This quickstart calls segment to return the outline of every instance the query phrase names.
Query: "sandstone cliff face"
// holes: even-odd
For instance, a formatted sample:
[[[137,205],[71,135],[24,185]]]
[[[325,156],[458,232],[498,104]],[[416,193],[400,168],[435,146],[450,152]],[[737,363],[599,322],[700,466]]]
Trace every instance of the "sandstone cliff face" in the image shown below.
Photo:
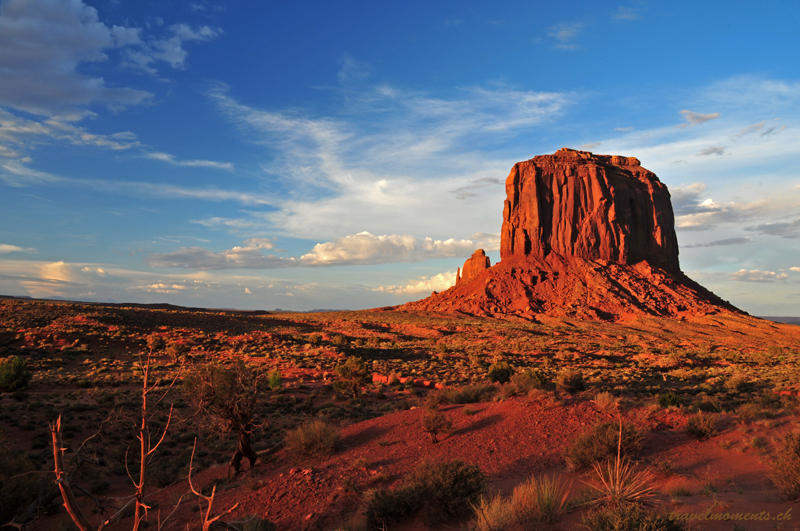
[[[588,319],[617,320],[646,315],[678,317],[740,311],[690,279],[680,271],[673,213],[669,192],[653,173],[643,168],[636,158],[600,155],[565,148],[552,155],[539,156],[515,165],[506,182],[507,199],[505,203],[501,236],[501,261],[492,267],[482,250],[476,251],[459,272],[456,286],[422,300],[402,305],[400,309],[535,319],[537,314]]]
[[[598,155],[564,148],[552,155],[538,156],[514,166],[506,181],[506,196],[501,233],[501,259],[523,255],[542,259],[552,252],[562,255],[632,265],[643,261],[672,273],[679,273],[678,247],[669,192],[653,173],[641,167],[637,158]]]
[[[485,270],[491,268],[491,263],[489,257],[486,256],[483,248],[475,251],[471,257],[467,260],[457,276],[456,286],[462,282],[467,282]]]

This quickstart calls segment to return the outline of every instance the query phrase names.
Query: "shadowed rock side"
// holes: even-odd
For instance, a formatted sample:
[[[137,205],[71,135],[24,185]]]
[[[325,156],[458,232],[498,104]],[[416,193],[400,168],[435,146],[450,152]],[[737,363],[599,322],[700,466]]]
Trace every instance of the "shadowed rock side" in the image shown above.
[[[617,320],[643,315],[674,317],[739,310],[690,279],[680,271],[673,213],[669,192],[653,173],[643,168],[635,158],[599,155],[564,148],[554,153],[515,164],[507,180],[501,239],[501,262],[492,267],[481,249],[467,260],[455,286],[422,300],[401,305],[399,309],[464,313],[476,315],[515,315],[529,319],[540,313],[558,316],[608,320]]]

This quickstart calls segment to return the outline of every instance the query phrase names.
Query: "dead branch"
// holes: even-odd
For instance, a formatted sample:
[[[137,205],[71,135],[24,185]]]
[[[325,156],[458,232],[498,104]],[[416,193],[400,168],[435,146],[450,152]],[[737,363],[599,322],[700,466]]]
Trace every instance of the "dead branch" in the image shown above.
[[[197,496],[205,500],[209,504],[204,516],[201,513],[202,521],[202,531],[209,531],[215,528],[231,529],[230,525],[224,522],[219,521],[221,517],[228,515],[240,506],[238,502],[225,512],[215,517],[211,518],[211,514],[216,490],[216,484],[212,489],[211,496],[206,496],[196,490],[192,482],[191,478],[193,467],[193,459],[195,454],[197,438],[195,438],[193,449],[190,460],[190,464],[188,480],[191,491]]]

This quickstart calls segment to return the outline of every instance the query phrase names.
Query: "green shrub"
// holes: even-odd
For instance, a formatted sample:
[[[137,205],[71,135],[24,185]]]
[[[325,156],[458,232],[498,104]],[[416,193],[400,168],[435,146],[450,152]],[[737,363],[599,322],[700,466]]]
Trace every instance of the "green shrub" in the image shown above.
[[[331,338],[331,342],[333,345],[340,346],[347,346],[349,342],[347,338],[344,335],[340,334],[334,334]]]
[[[704,439],[713,436],[716,431],[716,425],[715,418],[711,415],[707,415],[701,412],[699,412],[689,417],[686,430],[699,439]]]
[[[271,390],[276,391],[282,388],[281,375],[279,371],[276,367],[273,371],[269,372],[267,379],[267,383]]]
[[[421,511],[424,520],[427,525],[439,524],[467,514],[472,506],[479,504],[482,497],[485,493],[488,483],[486,478],[477,465],[470,465],[458,460],[441,462],[425,461],[418,465],[414,473],[395,490],[390,490],[382,487],[368,491],[365,497],[368,529],[386,529],[389,524],[409,518]]]
[[[341,443],[341,439],[337,429],[325,422],[315,419],[287,432],[285,439],[286,451],[296,459],[302,460],[330,455],[338,449]]]
[[[581,371],[572,369],[567,369],[558,374],[556,381],[557,388],[562,391],[572,394],[585,389],[585,385],[583,379],[583,375]]]
[[[8,358],[0,363],[0,391],[8,391],[12,392],[20,389],[24,389],[32,378],[32,373],[27,369],[28,361],[16,355]]]
[[[577,437],[564,451],[564,456],[571,470],[579,470],[590,466],[594,464],[616,456],[619,442],[620,432],[619,424],[613,421],[609,421],[594,426]],[[627,423],[623,423],[622,428],[621,451],[623,456],[636,456],[641,450],[643,444],[645,433],[634,425]]]
[[[671,514],[660,514],[650,513],[637,504],[623,504],[615,507],[611,506],[602,507],[591,511],[583,518],[579,529],[586,531],[684,531],[686,528],[684,523]]]
[[[334,372],[339,379],[334,383],[334,388],[338,393],[351,392],[353,397],[357,399],[360,388],[368,384],[372,381],[372,374],[363,359],[356,356],[350,356],[344,362],[339,364],[334,368]]]
[[[52,483],[53,479],[52,475],[34,473],[24,474],[35,470],[35,466],[30,462],[25,453],[13,450],[9,441],[4,434],[0,433],[0,523],[4,524],[25,511],[38,495],[40,488]]]
[[[800,499],[800,430],[796,430],[788,433],[782,438],[776,453],[776,459],[772,466],[773,470],[770,478],[786,495],[792,501]]]
[[[681,400],[677,395],[672,392],[668,392],[659,396],[658,402],[661,407],[669,407],[674,406],[676,407],[681,405]]]
[[[508,362],[498,361],[489,366],[487,373],[487,377],[491,382],[500,383],[505,383],[509,381],[514,371],[510,364]]]

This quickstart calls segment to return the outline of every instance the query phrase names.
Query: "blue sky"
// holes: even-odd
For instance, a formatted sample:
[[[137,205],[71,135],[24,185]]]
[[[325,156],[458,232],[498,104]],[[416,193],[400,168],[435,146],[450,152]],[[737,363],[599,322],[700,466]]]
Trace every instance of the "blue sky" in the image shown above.
[[[683,271],[738,306],[756,315],[800,315],[800,5],[796,2],[383,2],[281,2],[0,0],[0,294],[121,302],[169,302],[182,305],[255,309],[368,308],[419,299],[452,283],[456,269],[478,247],[497,261],[505,178],[515,162],[566,147],[637,157],[667,184],[673,196]]]

